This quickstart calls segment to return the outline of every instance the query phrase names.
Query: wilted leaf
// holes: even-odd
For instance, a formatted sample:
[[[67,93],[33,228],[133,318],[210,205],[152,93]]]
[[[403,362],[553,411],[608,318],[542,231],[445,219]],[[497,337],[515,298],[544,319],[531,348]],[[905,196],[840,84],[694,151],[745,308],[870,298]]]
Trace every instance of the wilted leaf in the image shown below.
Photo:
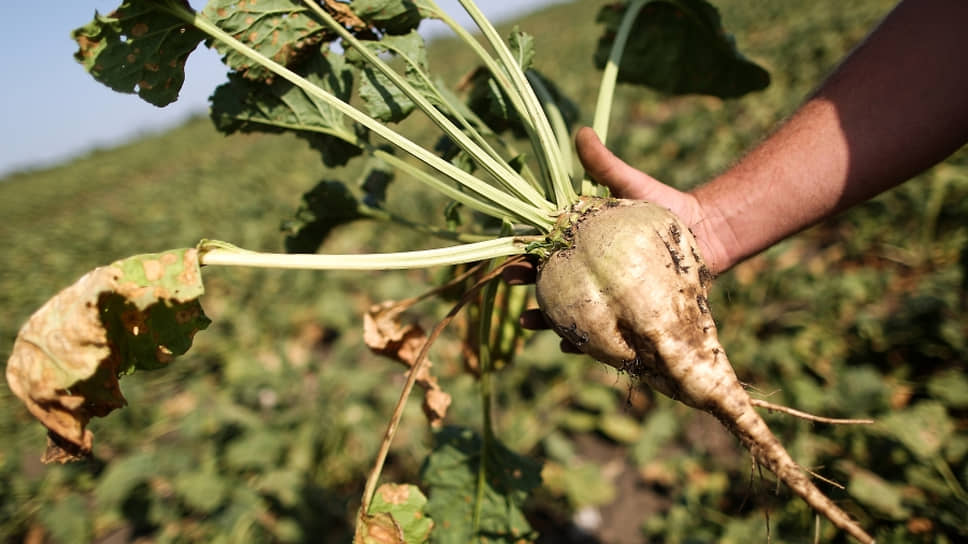
[[[426,333],[418,324],[403,325],[400,321],[400,315],[409,305],[386,301],[380,304],[371,306],[364,316],[364,340],[371,351],[402,363],[409,367],[413,366],[427,338]],[[415,382],[425,389],[425,397],[423,405],[424,412],[432,426],[437,427],[441,425],[451,401],[450,395],[441,390],[436,378],[429,373],[433,363],[428,359],[422,365]]]
[[[325,24],[317,20],[317,16],[300,2],[285,0],[240,1],[236,0],[209,0],[203,11],[204,15],[222,29],[238,40],[285,67],[291,68],[309,55],[317,56],[319,44],[333,40],[337,37]],[[215,42],[215,48],[224,55],[223,62],[246,78],[256,80],[273,80],[273,74],[249,58],[220,42]],[[365,24],[353,15],[346,4],[329,0],[320,3],[349,26],[358,30],[365,28]]]
[[[489,441],[490,447],[484,454],[486,477],[482,504],[475,505],[482,450],[481,437],[467,428],[447,427],[436,433],[434,450],[427,459],[422,470],[422,479],[429,488],[429,500],[426,510],[440,529],[432,533],[432,542],[446,544],[462,544],[484,540],[494,543],[516,543],[533,541],[537,536],[524,516],[522,508],[531,491],[541,484],[541,466],[537,461],[517,455],[494,438]],[[479,507],[480,511],[479,533],[473,531],[474,511]]]
[[[345,123],[343,115],[333,107],[308,95],[300,88],[285,80],[278,79],[270,83],[248,80],[236,74],[230,74],[228,82],[218,87],[212,96],[211,117],[218,130],[227,134],[257,131],[275,133],[289,131],[308,141],[311,147],[319,151],[324,164],[331,167],[339,166],[363,152],[355,142],[363,137]],[[353,90],[353,75],[342,56],[328,52],[316,56],[295,70],[312,84],[347,102]]]
[[[155,369],[164,367],[190,347],[195,333],[209,324],[197,300],[204,293],[195,249],[183,249],[157,254],[135,256],[94,270],[55,296],[30,317],[20,330],[7,365],[6,376],[12,390],[50,431],[51,447],[45,459],[63,461],[90,454],[93,437],[85,428],[91,417],[102,417],[126,404],[119,387],[118,378],[139,369]]]
[[[412,544],[426,543],[435,524],[424,512],[428,500],[416,486],[407,484],[393,484],[387,483],[380,486],[377,490],[369,509],[369,513],[361,515],[355,542],[369,544],[399,543]]]
[[[733,39],[723,29],[718,11],[705,0],[652,0],[639,11],[620,63],[618,81],[649,86],[659,91],[674,94],[702,93],[725,98],[738,96],[767,87],[771,78],[766,71],[740,54]],[[617,31],[629,2],[606,4],[599,13],[598,21],[605,24],[605,33],[600,39],[594,56],[596,67],[603,68],[608,60]]]
[[[184,67],[187,57],[205,37],[201,31],[162,9],[158,2],[146,0],[126,0],[113,12],[105,17],[95,12],[94,20],[72,32],[72,38],[80,45],[75,57],[96,80],[119,92],[136,93],[144,100],[156,106],[164,106],[176,100],[185,78]],[[192,12],[186,0],[180,0],[187,13]]]

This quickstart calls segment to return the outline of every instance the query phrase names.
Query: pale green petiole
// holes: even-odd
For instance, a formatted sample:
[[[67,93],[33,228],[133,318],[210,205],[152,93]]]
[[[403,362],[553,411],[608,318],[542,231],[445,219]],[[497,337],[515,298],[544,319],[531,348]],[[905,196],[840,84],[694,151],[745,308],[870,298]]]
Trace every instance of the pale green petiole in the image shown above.
[[[389,270],[423,268],[452,265],[515,255],[524,254],[529,243],[537,241],[541,237],[502,237],[481,242],[467,243],[449,247],[426,250],[373,254],[346,254],[342,255],[262,253],[246,250],[221,241],[204,240],[198,244],[200,264],[214,266],[233,266],[286,269],[321,270]]]
[[[592,126],[602,143],[606,142],[608,131],[608,124],[621,60],[633,25],[642,7],[646,4],[648,0],[632,0],[627,9],[614,39],[607,63],[603,71]]]
[[[496,160],[456,126],[407,81],[368,48],[362,44],[327,12],[312,0],[306,0],[306,4],[334,31],[349,44],[372,66],[377,69],[402,91],[423,112],[462,149],[472,156],[485,170],[520,197],[537,207],[552,211],[554,207],[516,172],[501,160]]]
[[[169,2],[165,6],[168,11],[292,83],[311,96],[320,99],[397,147],[446,177],[476,193],[504,211],[508,216],[546,231],[552,228],[554,221],[547,210],[538,208],[511,195],[471,175],[389,128],[352,106],[311,83],[304,78],[242,43],[216,26],[211,21],[180,6]]]
[[[536,134],[536,143],[535,150],[538,155],[539,163],[549,178],[554,192],[555,202],[559,208],[563,208],[577,201],[577,195],[572,187],[568,173],[564,167],[565,163],[561,156],[557,141],[538,99],[528,83],[522,67],[518,65],[509,49],[495,29],[472,0],[458,0],[478,27],[486,40],[496,52],[499,61],[510,79],[513,88],[523,103],[526,115],[532,121]]]

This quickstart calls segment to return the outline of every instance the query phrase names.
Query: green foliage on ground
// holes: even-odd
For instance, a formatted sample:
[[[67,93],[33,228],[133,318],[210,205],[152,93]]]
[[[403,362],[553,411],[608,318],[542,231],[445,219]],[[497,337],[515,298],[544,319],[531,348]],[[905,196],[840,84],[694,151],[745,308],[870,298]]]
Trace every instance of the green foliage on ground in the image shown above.
[[[411,296],[437,283],[444,272],[325,273],[219,269],[206,272],[205,312],[214,320],[191,353],[164,372],[134,376],[121,384],[130,406],[89,426],[97,437],[94,458],[78,465],[41,466],[43,432],[5,387],[0,387],[0,541],[45,537],[53,542],[114,541],[187,542],[348,542],[363,482],[402,382],[400,369],[364,350],[360,316],[373,301]],[[964,150],[930,173],[744,263],[718,280],[710,303],[719,321],[721,338],[742,380],[769,401],[833,417],[873,417],[879,422],[872,427],[831,427],[770,415],[769,423],[799,463],[846,487],[824,489],[883,542],[957,542],[967,537],[963,521],[968,513],[968,379],[968,154]],[[548,542],[565,542],[573,514],[598,508],[604,523],[595,531],[601,542],[763,542],[768,521],[775,542],[810,542],[815,520],[804,503],[750,469],[747,454],[708,417],[628,384],[624,377],[577,357],[561,355],[552,333],[534,334],[515,363],[499,372],[495,385],[497,437],[512,451],[542,461],[543,483],[523,510]],[[324,178],[363,182],[361,171],[323,169],[318,154],[296,137],[244,134],[222,137],[203,119],[177,129],[47,170],[13,175],[0,183],[0,308],[0,355],[6,360],[18,327],[40,304],[86,271],[129,255],[192,245],[201,237],[231,240],[246,248],[279,251],[285,246],[280,224],[294,215],[303,195]],[[723,22],[745,54],[771,70],[769,89],[731,102],[694,96],[672,99],[636,88],[620,88],[611,135],[611,147],[632,163],[679,187],[691,187],[725,167],[784,117],[891,6],[893,1],[782,3],[721,0]],[[556,6],[519,23],[537,39],[535,64],[590,116],[597,83],[592,57],[599,29],[593,22],[599,1]],[[434,349],[435,373],[454,400],[448,420],[474,428],[481,420],[476,382],[463,368],[459,344],[451,333]],[[336,228],[322,249],[333,253],[409,249],[437,244],[425,235],[356,223]],[[385,480],[418,482],[433,439],[414,401],[392,453]],[[445,41],[430,48],[429,62],[443,78],[454,82],[473,68],[471,57]],[[397,207],[445,221],[438,202],[402,179],[386,195]],[[444,303],[428,303],[409,313],[429,328],[446,310]],[[427,125],[408,119],[404,128],[429,136]],[[845,539],[823,523],[821,541]]]

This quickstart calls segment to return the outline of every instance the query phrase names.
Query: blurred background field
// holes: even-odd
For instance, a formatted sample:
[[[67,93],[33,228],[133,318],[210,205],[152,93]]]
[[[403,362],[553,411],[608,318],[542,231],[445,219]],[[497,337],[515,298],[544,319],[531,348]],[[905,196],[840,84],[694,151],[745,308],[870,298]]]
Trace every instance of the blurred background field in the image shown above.
[[[365,475],[403,381],[401,368],[368,352],[362,343],[361,314],[374,301],[412,296],[435,285],[445,271],[326,273],[219,269],[206,271],[204,307],[215,323],[197,337],[195,348],[166,371],[136,374],[121,381],[130,406],[90,425],[95,434],[95,457],[69,466],[40,465],[45,433],[4,386],[0,393],[0,540],[7,542],[348,542]],[[875,426],[830,428],[772,414],[769,423],[801,464],[844,486],[823,488],[882,542],[958,542],[968,539],[968,155],[964,150],[916,180],[778,246],[718,278],[711,301],[724,345],[754,396],[832,417],[873,417]],[[751,468],[748,456],[712,419],[630,385],[626,379],[584,358],[560,354],[553,333],[532,335],[514,364],[499,372],[496,429],[509,448],[542,461],[544,482],[529,504],[529,518],[545,542],[763,542],[813,542],[815,520],[804,504]],[[281,251],[280,223],[293,216],[303,194],[324,178],[357,183],[358,171],[327,171],[306,144],[289,136],[217,134],[207,119],[195,119],[179,128],[49,169],[14,174],[0,181],[0,353],[6,361],[19,325],[45,300],[92,268],[129,255],[193,245],[201,238],[225,239],[248,249]],[[894,4],[888,0],[791,2],[722,0],[715,2],[743,52],[769,69],[774,80],[768,90],[729,102],[703,97],[668,98],[646,90],[621,87],[609,146],[630,162],[679,188],[691,187],[726,167],[781,120]],[[557,4],[516,23],[537,38],[537,66],[567,92],[589,121],[599,79],[590,59],[600,28],[593,20],[602,1]],[[448,421],[473,427],[481,420],[475,380],[463,370],[459,341],[450,333],[432,353],[443,388],[455,397]],[[358,222],[338,229],[323,247],[326,252],[389,251],[439,245],[424,235]],[[414,400],[391,456],[385,479],[417,483],[431,435]],[[402,179],[390,187],[391,207],[444,222],[441,203]],[[453,83],[475,66],[469,55],[442,38],[431,45],[431,69]],[[446,303],[429,303],[412,312],[427,329],[447,311]],[[410,132],[431,137],[426,123],[407,121]],[[824,523],[820,541],[845,541]]]

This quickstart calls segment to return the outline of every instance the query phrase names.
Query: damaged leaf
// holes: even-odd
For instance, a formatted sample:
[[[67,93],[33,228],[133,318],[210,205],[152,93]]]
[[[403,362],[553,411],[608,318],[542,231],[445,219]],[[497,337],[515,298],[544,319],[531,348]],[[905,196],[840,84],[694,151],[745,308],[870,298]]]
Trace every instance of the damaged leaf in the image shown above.
[[[320,44],[334,40],[337,36],[317,19],[310,9],[298,2],[290,0],[241,0],[210,0],[202,12],[205,16],[236,39],[283,66],[290,68],[298,64],[309,55],[318,52]],[[214,47],[222,54],[224,63],[248,79],[257,80],[271,80],[275,78],[268,69],[220,42],[215,42]],[[337,2],[320,2],[341,21],[356,29],[361,29],[366,25],[353,15],[347,5]]]
[[[136,93],[144,100],[156,106],[164,106],[176,100],[185,78],[184,68],[187,57],[205,37],[203,33],[166,10],[161,3],[144,0],[128,0],[106,17],[96,13],[93,21],[73,31],[71,36],[80,46],[74,56],[96,80],[116,91],[126,93]],[[187,13],[191,12],[187,1],[181,0],[182,7]]]
[[[409,367],[413,366],[427,338],[425,331],[417,324],[402,325],[400,321],[400,315],[409,305],[406,301],[401,304],[390,300],[370,307],[364,317],[364,341],[371,351],[402,363]],[[437,427],[441,426],[452,398],[440,388],[436,377],[430,374],[432,363],[429,359],[422,365],[415,382],[425,389],[423,409],[431,425]]]
[[[423,512],[428,500],[415,485],[385,483],[378,488],[367,514],[361,514],[354,543],[359,544],[421,544],[427,542],[435,523]]]
[[[435,447],[421,468],[422,479],[428,487],[429,499],[426,510],[438,524],[447,529],[433,532],[433,541],[441,544],[477,542],[516,544],[534,541],[538,535],[531,527],[523,511],[524,503],[534,489],[541,485],[541,466],[539,462],[513,452],[494,437],[489,438],[486,448],[482,448],[482,437],[468,428],[446,427],[435,434]],[[479,481],[484,483],[481,505],[476,504]],[[475,509],[479,509],[479,524],[475,532]],[[485,479],[478,480],[483,458]]]
[[[68,461],[91,453],[93,434],[85,427],[92,417],[102,417],[127,404],[119,388],[118,378],[136,371],[162,368],[190,348],[195,333],[210,324],[197,299],[204,293],[196,249],[182,249],[132,257],[92,271],[55,296],[30,317],[18,333],[6,371],[7,380],[14,394],[24,402],[30,412],[49,429],[49,448],[44,461]]]

